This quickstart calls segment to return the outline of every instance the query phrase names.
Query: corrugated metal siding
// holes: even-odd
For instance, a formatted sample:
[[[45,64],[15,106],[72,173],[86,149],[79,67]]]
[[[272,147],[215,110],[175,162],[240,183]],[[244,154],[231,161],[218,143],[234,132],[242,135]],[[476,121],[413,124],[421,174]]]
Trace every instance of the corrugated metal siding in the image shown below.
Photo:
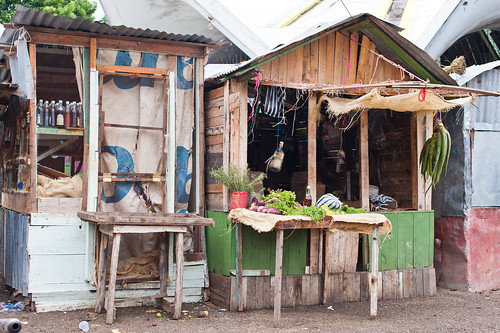
[[[500,206],[500,161],[498,157],[500,154],[500,146],[496,143],[500,141],[500,98],[494,97],[479,97],[474,103],[474,105],[467,105],[464,110],[465,134],[470,143],[471,149],[470,154],[465,154],[465,166],[471,165],[470,177],[468,171],[464,173],[466,188],[470,186],[470,194],[466,197],[466,201],[472,207],[496,207]],[[468,87],[493,91],[500,91],[500,68],[496,68],[483,72],[475,78],[469,81],[466,85]],[[467,179],[471,179],[471,183],[467,183]]]
[[[111,26],[103,23],[93,22],[79,18],[74,19],[56,16],[39,11],[32,10],[18,5],[17,12],[10,22],[18,26],[32,26],[46,28],[94,33],[117,36],[147,38],[151,39],[188,42],[213,45],[217,42],[203,36],[196,35],[182,35],[163,32],[156,30],[131,28],[124,26]]]
[[[2,272],[5,279],[5,284],[17,290],[24,296],[28,296],[28,264],[27,241],[27,237],[29,220],[29,216],[23,215],[14,211],[2,208],[1,211],[1,217],[2,245],[0,249],[2,261]]]
[[[500,98],[496,97],[481,97],[474,103],[478,108],[473,107],[471,110],[472,114],[471,124],[471,128],[477,130],[493,130],[497,131],[500,130]],[[467,87],[492,91],[500,91],[500,68],[496,68],[491,70],[484,72],[475,78],[469,81],[466,85]]]
[[[498,158],[500,155],[500,131],[476,131],[474,135],[474,146],[472,150],[472,203],[472,207],[496,207],[500,206],[500,159]]]

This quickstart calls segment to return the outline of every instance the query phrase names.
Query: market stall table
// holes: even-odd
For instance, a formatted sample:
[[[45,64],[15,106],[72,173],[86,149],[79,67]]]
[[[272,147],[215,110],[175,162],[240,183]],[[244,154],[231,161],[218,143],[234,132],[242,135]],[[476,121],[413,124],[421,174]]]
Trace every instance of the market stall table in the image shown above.
[[[112,324],[115,316],[115,289],[121,234],[126,233],[162,233],[162,239],[160,243],[159,271],[160,275],[160,293],[151,297],[161,300],[162,304],[168,303],[167,310],[173,310],[173,319],[179,319],[181,315],[183,276],[183,236],[189,226],[214,226],[214,220],[187,213],[140,213],[118,212],[79,212],[78,217],[85,221],[97,224],[100,235],[100,240],[98,256],[99,260],[96,303],[96,312],[100,312],[104,304],[105,298],[108,243],[109,237],[113,237],[108,290],[108,298],[106,306],[106,323]],[[176,277],[174,302],[173,306],[166,300],[167,272],[166,239],[163,235],[168,231],[176,234],[175,250],[176,266]]]
[[[379,251],[378,240],[379,234],[386,234],[390,232],[392,227],[388,219],[380,214],[356,214],[328,215],[318,221],[314,221],[310,218],[305,216],[286,216],[254,212],[241,208],[231,210],[228,218],[237,226],[236,239],[236,249],[237,267],[236,267],[238,310],[243,311],[242,298],[238,296],[242,286],[242,241],[240,224],[248,225],[259,232],[268,232],[276,229],[275,287],[274,298],[274,315],[275,327],[279,326],[281,314],[281,292],[282,270],[283,242],[284,230],[305,229],[333,229],[361,233],[371,233],[373,236],[369,282],[370,286],[370,315],[373,319],[377,314],[378,272],[378,263]],[[328,274],[328,265],[324,264],[322,273],[324,277],[323,286],[323,303],[326,299]],[[327,248],[324,253],[329,253]]]

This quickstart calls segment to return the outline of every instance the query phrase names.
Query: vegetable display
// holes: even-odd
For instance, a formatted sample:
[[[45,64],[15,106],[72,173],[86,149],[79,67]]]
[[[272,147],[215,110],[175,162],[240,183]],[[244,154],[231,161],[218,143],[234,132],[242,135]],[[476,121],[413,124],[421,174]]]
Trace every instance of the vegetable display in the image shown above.
[[[336,210],[331,210],[325,205],[320,207],[314,206],[303,207],[295,201],[296,197],[295,193],[291,191],[281,190],[275,190],[277,191],[272,191],[267,195],[262,197],[262,201],[258,201],[258,198],[253,198],[249,209],[252,211],[273,214],[309,216],[312,220],[317,221],[321,219],[326,215],[350,214],[355,213],[365,213],[365,210],[361,208],[355,208],[344,205],[340,208]]]
[[[450,135],[441,122],[439,122],[437,132],[433,133],[432,137],[426,141],[422,149],[419,160],[421,167],[421,172],[426,182],[429,178],[432,180],[427,191],[432,187],[435,188],[435,185],[438,183],[444,166],[446,173],[451,147],[451,139]]]

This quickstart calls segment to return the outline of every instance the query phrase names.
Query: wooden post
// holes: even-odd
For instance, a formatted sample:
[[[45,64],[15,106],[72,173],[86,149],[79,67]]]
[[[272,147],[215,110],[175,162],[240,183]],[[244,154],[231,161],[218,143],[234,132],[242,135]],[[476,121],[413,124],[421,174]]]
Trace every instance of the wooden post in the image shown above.
[[[426,112],[425,115],[425,136],[422,144],[422,148],[426,140],[430,138],[432,136],[433,132],[433,113],[432,111],[430,112]],[[432,190],[430,190],[425,193],[425,201],[424,208],[427,212],[428,211],[432,209]],[[431,181],[430,178],[426,184],[425,183],[426,189],[427,190],[431,185]]]
[[[360,190],[361,204],[362,208],[369,210],[369,158],[368,135],[368,111],[362,111],[360,117],[360,181]]]
[[[106,318],[106,324],[112,324],[115,317],[115,313],[114,302],[115,294],[116,280],[118,261],[120,245],[121,237],[121,233],[114,233],[113,236],[114,237],[113,242],[110,269],[110,276],[108,288],[108,298]]]
[[[224,95],[223,99],[224,119],[223,144],[223,157],[222,165],[225,169],[229,166],[230,156],[229,151],[230,129],[231,131],[230,124],[229,99],[230,90],[229,85],[231,80],[227,80],[224,84]],[[223,211],[229,211],[229,194],[227,189],[225,185],[223,185],[222,200],[222,207]]]
[[[243,292],[242,283],[242,230],[242,225],[236,223],[236,262],[236,267],[237,271],[236,278],[237,288],[236,293],[237,297],[238,311],[243,311],[243,299],[242,290]]]
[[[199,58],[197,59],[198,65],[198,82],[199,98],[198,96],[199,104],[199,120],[197,126],[198,135],[199,139],[196,143],[199,147],[198,152],[199,153],[198,164],[197,170],[198,172],[196,176],[199,184],[198,213],[202,216],[204,216],[205,210],[205,149],[206,149],[204,132],[205,128],[204,105],[204,59]],[[201,234],[201,243],[203,243],[203,238]]]
[[[160,243],[159,250],[160,251],[159,258],[159,266],[160,284],[160,288],[159,293],[161,294],[165,294],[166,296],[167,290],[168,271],[167,262],[167,239],[166,234],[167,233],[164,232],[160,233],[159,241]]]
[[[420,175],[420,170],[419,157],[420,151],[422,147],[418,144],[417,135],[417,126],[418,112],[413,114],[410,118],[410,133],[411,169],[411,173],[412,197],[411,199],[412,203],[412,209],[418,210],[419,201],[418,199],[419,187],[419,183],[418,179]]]
[[[30,173],[29,196],[29,210],[32,214],[38,212],[37,205],[37,195],[36,191],[37,187],[37,134],[36,97],[29,101],[30,118],[29,131],[29,160],[30,164],[29,167]],[[36,43],[29,43],[29,49],[30,63],[32,70],[35,91],[36,89]]]
[[[419,154],[422,149],[424,144],[426,140],[432,136],[433,124],[433,116],[432,112],[416,112],[416,150],[415,154]],[[424,178],[421,174],[421,168],[419,164],[417,165],[418,174],[416,175],[417,183],[417,206],[418,210],[431,210],[431,196],[432,192],[430,189],[426,194],[425,192],[430,185],[431,179],[425,182]],[[417,158],[415,163],[419,163]]]
[[[379,227],[375,226],[373,229],[372,254],[371,260],[370,287],[370,316],[373,320],[377,315],[377,310],[378,288],[378,273],[379,251],[378,239],[379,237]]]
[[[274,319],[275,327],[279,327],[280,320],[281,314],[281,295],[282,273],[282,267],[283,245],[283,239],[284,231],[279,228],[276,232],[276,247],[275,270],[275,282],[274,305]]]
[[[96,298],[96,303],[95,312],[99,314],[104,305],[105,300],[106,286],[106,280],[107,260],[108,244],[109,236],[103,233],[99,233],[100,237],[98,269],[97,285]]]
[[[307,136],[308,140],[307,147],[308,156],[307,163],[307,184],[311,187],[311,191],[312,201],[314,205],[316,201],[316,163],[317,165],[316,156],[316,140],[317,126],[316,107],[317,93],[311,92],[308,101],[308,115]]]
[[[326,304],[327,300],[328,290],[329,270],[328,269],[329,253],[330,233],[329,229],[326,229],[325,235],[324,246],[325,249],[324,254],[323,276],[323,287],[322,304]],[[321,237],[323,237],[323,233],[321,233]]]
[[[184,234],[181,232],[176,233],[176,243],[175,247],[176,259],[176,276],[175,291],[174,308],[174,312],[173,319],[180,319],[182,311],[181,312],[182,304],[182,300],[183,294],[182,296],[183,284],[183,264],[184,266],[183,249],[184,245],[183,238]]]

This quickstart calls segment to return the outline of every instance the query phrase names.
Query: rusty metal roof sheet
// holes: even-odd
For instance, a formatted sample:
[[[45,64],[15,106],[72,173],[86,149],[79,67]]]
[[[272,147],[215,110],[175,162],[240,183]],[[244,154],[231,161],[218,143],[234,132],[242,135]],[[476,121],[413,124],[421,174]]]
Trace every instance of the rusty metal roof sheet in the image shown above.
[[[16,26],[29,26],[54,29],[72,31],[84,32],[123,37],[133,37],[172,41],[196,43],[210,45],[215,45],[217,41],[198,35],[188,35],[174,34],[155,30],[134,28],[123,26],[111,26],[107,24],[96,22],[92,22],[79,18],[68,18],[45,13],[41,11],[37,11],[18,5],[16,13],[10,23]]]

